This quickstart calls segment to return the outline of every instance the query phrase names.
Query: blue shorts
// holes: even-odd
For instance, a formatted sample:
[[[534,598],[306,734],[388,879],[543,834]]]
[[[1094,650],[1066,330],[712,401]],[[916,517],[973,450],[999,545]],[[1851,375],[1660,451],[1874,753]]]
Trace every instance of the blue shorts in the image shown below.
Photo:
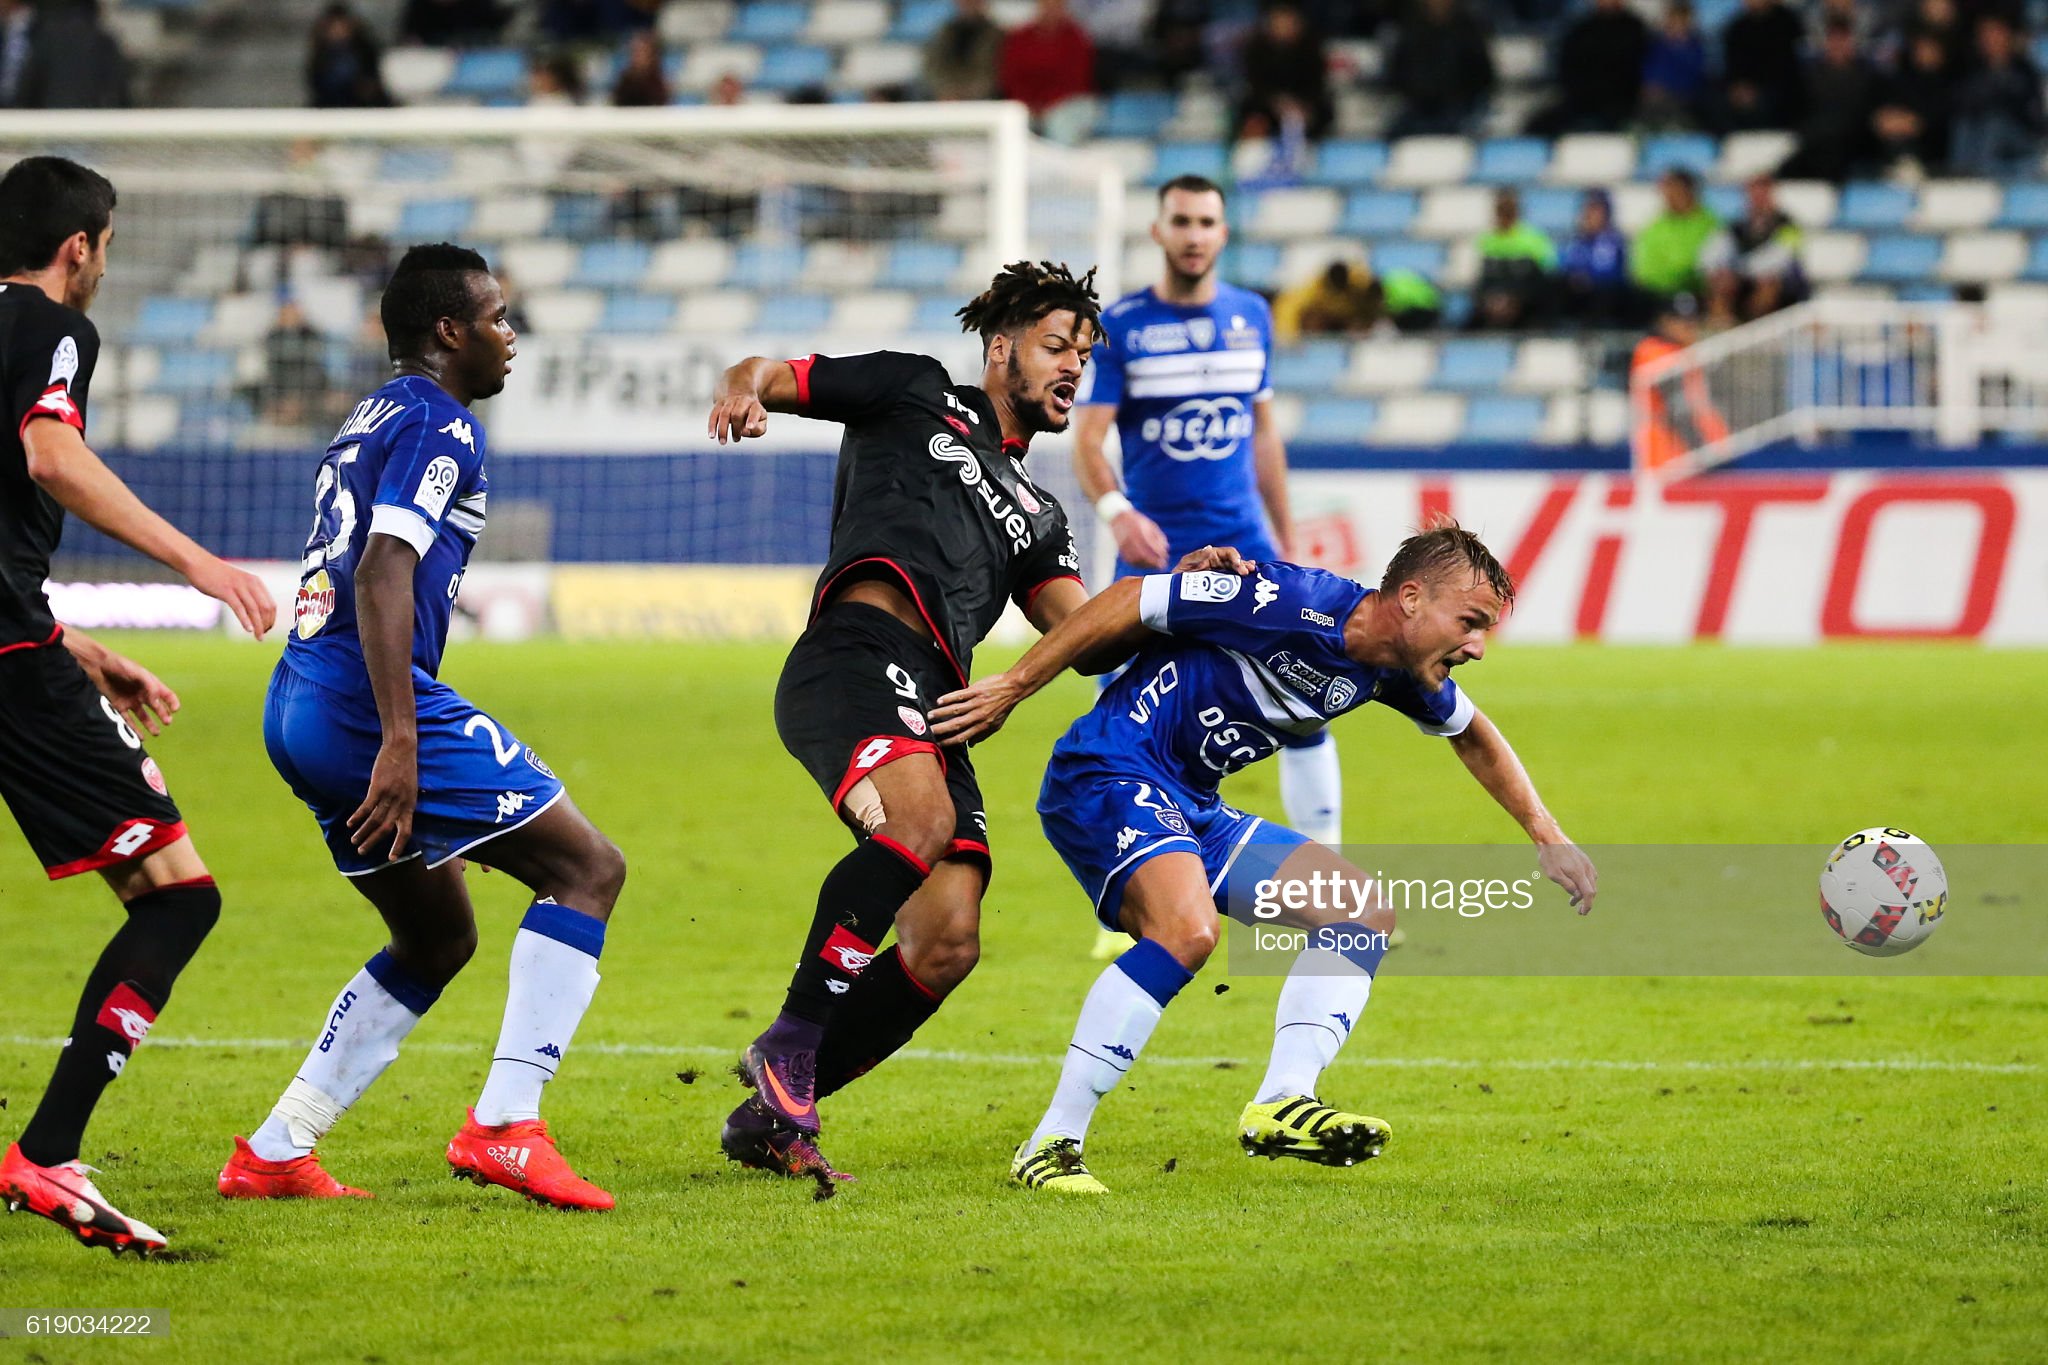
[[[434,868],[532,820],[561,797],[566,788],[542,760],[504,727],[446,685],[415,669],[413,675],[418,717],[418,800],[411,837],[400,861],[421,856]],[[383,732],[372,699],[338,693],[306,679],[281,661],[272,675],[266,700],[263,736],[273,765],[318,821],[338,870],[347,877],[363,876],[390,866],[382,850],[364,854],[353,847],[346,823],[366,795]]]
[[[1046,836],[1093,902],[1097,917],[1106,928],[1119,930],[1122,893],[1129,876],[1146,861],[1166,853],[1187,852],[1200,855],[1220,912],[1248,916],[1257,882],[1272,878],[1285,857],[1310,840],[1290,828],[1236,810],[1211,795],[1192,794],[1158,777],[1109,773],[1091,764],[1065,763],[1056,755],[1047,770],[1037,807]]]

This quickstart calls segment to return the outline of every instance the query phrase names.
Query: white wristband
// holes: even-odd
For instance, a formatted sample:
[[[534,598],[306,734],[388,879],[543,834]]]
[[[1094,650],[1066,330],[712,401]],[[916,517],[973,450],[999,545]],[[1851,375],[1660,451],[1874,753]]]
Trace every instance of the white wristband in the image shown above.
[[[1099,520],[1106,526],[1112,524],[1116,518],[1126,512],[1135,510],[1134,505],[1122,490],[1111,489],[1094,502],[1094,511]]]

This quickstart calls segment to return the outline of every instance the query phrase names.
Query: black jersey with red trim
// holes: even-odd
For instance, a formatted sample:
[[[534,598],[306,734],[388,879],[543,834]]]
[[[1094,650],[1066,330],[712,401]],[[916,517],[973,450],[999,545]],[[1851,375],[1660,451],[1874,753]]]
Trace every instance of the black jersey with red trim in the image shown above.
[[[904,585],[963,684],[974,648],[993,627],[1011,599],[1024,607],[1039,588],[1056,578],[1079,578],[1079,559],[1064,511],[1053,496],[1032,482],[1024,467],[1022,442],[1005,442],[991,399],[979,387],[953,384],[943,366],[931,357],[886,351],[847,357],[812,356],[794,361],[801,414],[845,426],[835,479],[830,554],[813,600],[813,618],[835,584],[857,577],[886,577]]]
[[[0,647],[46,643],[57,631],[43,588],[61,534],[64,514],[62,506],[30,478],[23,436],[31,422],[41,419],[61,421],[83,432],[88,390],[99,349],[98,333],[83,313],[56,302],[35,285],[0,284],[0,398],[6,403],[4,431],[0,431]]]

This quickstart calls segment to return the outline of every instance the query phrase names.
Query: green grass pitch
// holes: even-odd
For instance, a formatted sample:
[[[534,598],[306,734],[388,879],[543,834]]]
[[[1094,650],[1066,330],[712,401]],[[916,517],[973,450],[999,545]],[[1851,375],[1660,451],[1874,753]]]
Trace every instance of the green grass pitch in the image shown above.
[[[109,1195],[172,1235],[173,1255],[147,1265],[83,1251],[39,1219],[0,1220],[0,1308],[167,1311],[169,1336],[121,1344],[6,1341],[0,1361],[115,1358],[220,1361],[971,1359],[2023,1360],[2048,1354],[2048,984],[2036,979],[1888,979],[1882,965],[1828,979],[1404,979],[1395,953],[1324,1093],[1394,1124],[1385,1157],[1348,1171],[1244,1159],[1232,1123],[1264,1064],[1277,982],[1205,972],[1168,1014],[1127,1090],[1107,1101],[1088,1148],[1114,1198],[1073,1205],[1006,1187],[1007,1154],[1040,1112],[1093,965],[1087,907],[1038,833],[1031,806],[1048,746],[1089,692],[1065,679],[979,752],[998,864],[980,970],[905,1055],[827,1105],[829,1152],[861,1180],[824,1204],[805,1186],[728,1168],[714,1145],[718,1119],[741,1093],[722,1070],[774,1007],[821,872],[845,840],[772,732],[769,700],[780,648],[465,644],[451,650],[448,677],[545,755],[632,862],[595,1005],[548,1096],[548,1114],[572,1161],[620,1197],[612,1215],[566,1216],[448,1179],[440,1151],[482,1079],[503,996],[505,952],[524,897],[508,879],[472,873],[484,944],[397,1064],[322,1148],[330,1169],[379,1198],[338,1204],[230,1205],[212,1191],[230,1136],[261,1121],[333,992],[382,941],[370,911],[330,869],[311,821],[268,768],[259,739],[260,696],[273,650],[210,640],[139,637],[121,642],[181,689],[187,709],[156,752],[227,895],[225,919],[87,1137]],[[1895,823],[1942,842],[2048,842],[2048,783],[2041,766],[2048,655],[1908,646],[1807,650],[1523,648],[1508,643],[1465,678],[1581,842],[1830,842],[1863,825]],[[84,971],[116,916],[97,880],[43,884],[11,824],[0,825],[0,1132],[12,1138],[41,1090]],[[1390,841],[1505,840],[1513,833],[1452,758],[1393,715],[1369,711],[1341,724],[1350,829]],[[1272,765],[1232,788],[1240,804],[1278,813]]]

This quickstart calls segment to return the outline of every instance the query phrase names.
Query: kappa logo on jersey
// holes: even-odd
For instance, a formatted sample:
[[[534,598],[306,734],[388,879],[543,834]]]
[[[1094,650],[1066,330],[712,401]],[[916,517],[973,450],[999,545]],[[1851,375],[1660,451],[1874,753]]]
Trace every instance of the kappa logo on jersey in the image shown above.
[[[1333,616],[1316,610],[1312,608],[1305,607],[1300,610],[1300,619],[1318,625],[1326,627],[1333,627],[1336,623]]]
[[[1129,826],[1125,826],[1119,833],[1116,840],[1116,852],[1120,855],[1126,852],[1132,844],[1142,837],[1139,831]]]
[[[116,986],[101,1006],[95,1019],[99,1025],[123,1037],[132,1045],[138,1045],[145,1039],[157,1017],[157,1011],[131,986],[124,982]]]
[[[927,723],[925,717],[913,708],[906,706],[898,706],[898,715],[908,729],[915,735],[921,736],[925,734],[927,729]]]
[[[459,466],[452,456],[437,456],[428,465],[424,471],[413,499],[416,505],[438,520],[444,514],[459,478]]]
[[[1260,575],[1255,581],[1255,604],[1253,610],[1254,615],[1266,608],[1277,598],[1279,591],[1277,584]]]
[[[495,823],[501,823],[510,816],[516,815],[532,799],[526,792],[506,791],[496,797],[497,813]]]
[[[819,955],[826,961],[851,976],[857,976],[870,964],[875,953],[875,947],[864,942],[841,925],[836,925]]]
[[[1163,416],[1149,418],[1140,426],[1144,440],[1155,443],[1167,457],[1184,462],[1200,460],[1225,460],[1237,452],[1240,441],[1254,434],[1254,418],[1238,398],[1228,396],[1213,398],[1194,398],[1180,403]]]
[[[74,338],[67,335],[60,342],[53,352],[51,368],[46,383],[51,386],[67,385],[76,379],[79,360],[78,351]]]
[[[535,1049],[536,1055],[546,1056],[559,1063],[562,1055],[560,1048],[551,1042]]]
[[[438,430],[440,434],[448,434],[458,440],[473,452],[475,448],[473,428],[467,420],[455,418]]]
[[[1329,691],[1329,706],[1332,711],[1340,711],[1348,708],[1356,697],[1357,685],[1350,680],[1342,678],[1334,678],[1330,684]]]
[[[1127,1046],[1113,1042],[1101,1044],[1105,1052],[1118,1057],[1127,1062],[1134,1062],[1135,1052]]]
[[[1187,572],[1181,576],[1180,593],[1182,600],[1192,602],[1221,603],[1231,601],[1238,595],[1241,580],[1235,575],[1216,571]]]
[[[1289,651],[1282,650],[1271,656],[1267,661],[1268,667],[1292,688],[1306,696],[1318,696],[1331,681],[1331,676],[1299,660]]]

